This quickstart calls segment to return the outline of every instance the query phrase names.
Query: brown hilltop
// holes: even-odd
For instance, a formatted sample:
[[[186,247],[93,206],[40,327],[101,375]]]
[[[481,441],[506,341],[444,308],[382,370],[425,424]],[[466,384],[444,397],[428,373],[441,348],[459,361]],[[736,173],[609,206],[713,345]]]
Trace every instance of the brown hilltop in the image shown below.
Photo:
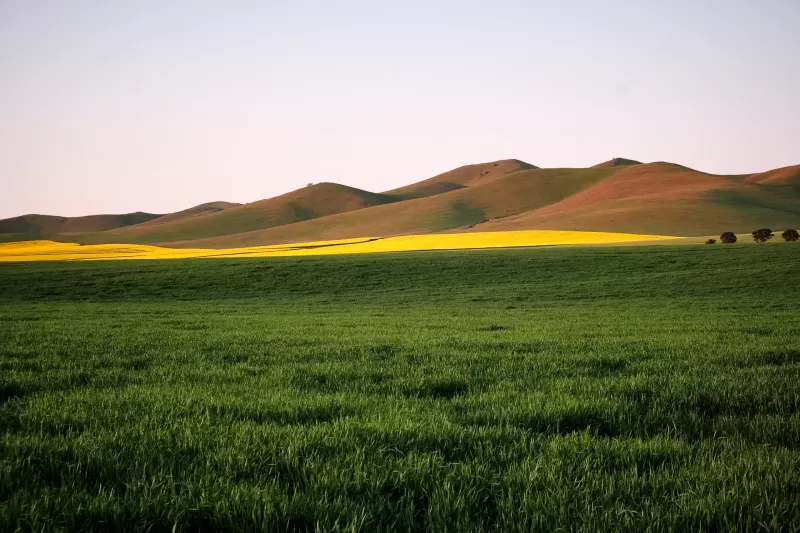
[[[761,173],[753,174],[747,177],[746,180],[751,182],[763,184],[777,184],[800,185],[800,165],[781,168]]]
[[[488,225],[486,229],[499,230],[532,229],[569,229],[573,230],[637,232],[683,235],[713,234],[731,228],[739,231],[765,224],[779,225],[796,223],[800,218],[800,196],[792,195],[785,197],[758,185],[733,178],[708,174],[671,163],[653,163],[621,168],[606,179],[568,198],[538,210]]]
[[[406,200],[431,196],[488,182],[518,171],[537,168],[533,165],[513,159],[463,166],[416,183],[386,192],[385,194],[393,195]]]
[[[611,160],[603,162],[593,166],[593,168],[612,167],[625,166],[638,165],[642,164],[641,162],[634,160],[622,158],[612,158]]]

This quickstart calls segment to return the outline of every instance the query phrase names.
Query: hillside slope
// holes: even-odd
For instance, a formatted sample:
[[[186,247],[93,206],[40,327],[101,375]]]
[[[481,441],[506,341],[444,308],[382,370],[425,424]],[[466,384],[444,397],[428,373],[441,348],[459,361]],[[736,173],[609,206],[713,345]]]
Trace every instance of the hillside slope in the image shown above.
[[[546,229],[604,231],[624,231],[681,235],[703,235],[720,233],[727,230],[748,231],[764,225],[778,227],[800,225],[800,195],[787,190],[778,193],[772,188],[734,178],[707,174],[670,163],[654,163],[620,168],[608,178],[566,199],[534,211],[487,224],[482,230]]]
[[[383,193],[405,200],[422,198],[486,183],[518,171],[539,168],[535,166],[516,159],[511,159],[463,166],[422,181]]]
[[[290,224],[395,201],[393,197],[369,192],[333,183],[320,183],[273,198],[198,214],[194,216],[182,216],[160,223],[150,223],[122,229],[80,236],[77,240],[82,243],[158,243],[219,237]]]
[[[598,167],[587,169],[537,169],[518,171],[483,182],[430,196],[270,229],[190,242],[172,243],[177,246],[223,247],[451,231],[494,231],[540,229],[627,232],[689,236],[715,234],[730,230],[740,232],[763,226],[783,227],[800,226],[800,194],[791,188],[762,185],[734,177],[711,175],[672,163],[653,163]]]
[[[157,218],[138,225],[139,227],[160,225],[173,222],[180,220],[184,220],[222,211],[243,205],[244,204],[220,201],[210,202],[198,205],[191,208],[176,212],[163,215]]]
[[[746,181],[763,184],[800,185],[800,165],[781,168],[761,173],[753,174],[747,177]]]
[[[124,214],[94,215],[77,217],[63,217],[46,215],[32,214],[0,220],[0,234],[12,234],[45,235],[65,233],[99,232],[144,223],[158,218],[162,215],[139,212]]]
[[[725,176],[708,174],[672,163],[639,163],[633,160],[617,158],[591,168],[563,169],[540,169],[518,160],[506,160],[461,167],[420,182],[379,194],[331,183],[320,183],[273,198],[242,205],[217,201],[163,216],[140,213],[68,219],[35,215],[0,221],[0,240],[23,240],[38,236],[79,243],[121,243],[216,248],[444,232],[525,230],[530,229],[594,231],[692,236],[714,235],[726,231],[743,232],[766,226],[778,229],[800,226],[800,165],[756,174]]]
[[[293,242],[440,232],[456,230],[460,228],[479,228],[489,220],[520,214],[564,199],[613,173],[614,169],[599,168],[595,169],[539,169],[523,170],[478,184],[431,196],[404,201],[274,228],[204,240],[171,243],[179,246],[216,248]]]
[[[626,166],[639,165],[643,163],[635,160],[623,158],[612,158],[611,160],[603,162],[593,166],[592,168],[605,167],[613,167]]]

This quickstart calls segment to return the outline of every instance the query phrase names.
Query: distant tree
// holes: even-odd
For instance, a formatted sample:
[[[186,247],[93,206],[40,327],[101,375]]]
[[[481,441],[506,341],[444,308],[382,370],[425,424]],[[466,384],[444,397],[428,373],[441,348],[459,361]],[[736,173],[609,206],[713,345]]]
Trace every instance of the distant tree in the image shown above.
[[[752,232],[753,239],[757,242],[766,242],[774,236],[773,232],[767,228],[763,228]]]
[[[704,243],[707,244],[715,244],[717,242],[716,239],[709,239]]]
[[[314,185],[314,183],[312,182],[310,182],[305,185],[308,187],[310,187]]]
[[[736,243],[737,241],[737,236],[732,232],[726,232],[721,235],[720,239],[722,243],[726,243],[727,244],[732,243]]]
[[[800,240],[800,233],[795,229],[788,229],[781,234],[783,239],[787,242],[795,242]]]

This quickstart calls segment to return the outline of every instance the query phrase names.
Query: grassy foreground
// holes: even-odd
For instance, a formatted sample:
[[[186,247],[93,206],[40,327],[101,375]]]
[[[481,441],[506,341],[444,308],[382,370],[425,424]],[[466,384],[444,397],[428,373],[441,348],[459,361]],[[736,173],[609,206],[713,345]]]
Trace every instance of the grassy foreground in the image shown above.
[[[800,311],[796,302],[800,245],[770,243],[758,246],[681,246],[563,249],[556,248],[207,261],[54,262],[0,265],[0,531],[221,531],[383,531],[394,530],[471,531],[800,531]]]

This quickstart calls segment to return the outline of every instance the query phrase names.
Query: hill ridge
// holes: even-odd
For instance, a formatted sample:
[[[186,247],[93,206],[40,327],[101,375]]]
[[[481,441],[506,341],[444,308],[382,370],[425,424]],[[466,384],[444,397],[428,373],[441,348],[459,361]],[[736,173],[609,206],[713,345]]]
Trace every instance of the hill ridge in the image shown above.
[[[533,169],[538,167],[517,159],[507,159],[490,162],[466,165],[447,171],[422,181],[391,190],[384,193],[406,200],[428,197],[472,186],[499,178],[509,174],[523,170]]]
[[[228,208],[191,217],[183,217],[160,224],[144,224],[83,236],[79,242],[90,243],[110,242],[121,243],[155,243],[220,237],[255,230],[276,227],[338,213],[396,201],[394,197],[366,191],[345,185],[329,182],[320,182],[271,198],[233,206]]]
[[[725,231],[751,231],[755,226],[800,227],[800,165],[743,175],[715,175],[666,161],[646,163],[620,158],[588,168],[542,169],[516,158],[462,166],[426,179],[380,194],[325,180],[278,196],[244,204],[211,202],[166,215],[135,213],[124,215],[97,215],[72,219],[91,223],[66,225],[60,216],[30,215],[0,221],[0,240],[18,240],[35,236],[85,243],[157,244],[181,247],[224,247],[427,233],[532,229],[597,231],[678,235],[707,235]]]
[[[595,165],[591,168],[605,167],[609,167],[628,166],[644,164],[642,162],[630,159],[616,157],[609,160]]]
[[[793,165],[750,175],[745,179],[748,181],[763,184],[800,185],[800,165]]]
[[[166,243],[172,246],[191,247],[193,242],[202,247],[222,247],[309,241],[333,240],[348,238],[386,236],[452,231],[462,228],[480,228],[480,225],[497,218],[502,218],[554,202],[587,185],[612,173],[616,169],[532,169],[513,172],[498,179],[432,196],[411,199],[395,203],[347,213],[341,213],[321,219],[305,221],[281,228],[269,228],[216,239]]]
[[[42,235],[62,233],[80,233],[94,231],[101,231],[134,225],[156,219],[163,215],[138,211],[133,213],[88,215],[76,217],[67,217],[38,214],[28,214],[0,220],[0,234],[7,233],[12,233],[36,235]]]

